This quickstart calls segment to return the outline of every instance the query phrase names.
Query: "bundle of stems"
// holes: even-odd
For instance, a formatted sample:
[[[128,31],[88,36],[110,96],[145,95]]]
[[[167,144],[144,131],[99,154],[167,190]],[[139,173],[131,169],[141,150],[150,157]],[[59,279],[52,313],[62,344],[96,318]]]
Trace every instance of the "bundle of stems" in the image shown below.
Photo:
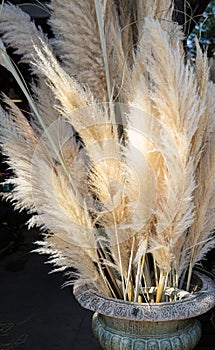
[[[50,40],[19,7],[4,3],[0,17],[0,31],[2,38],[0,56],[0,63],[11,72],[28,101],[30,113],[26,115],[8,98],[4,96],[4,107],[0,108],[1,128],[1,148],[15,174],[9,181],[14,185],[13,191],[6,196],[12,200],[16,209],[27,209],[32,216],[28,226],[38,225],[43,233],[43,240],[38,243],[37,252],[50,255],[49,262],[53,264],[55,271],[64,271],[68,276],[67,284],[86,284],[101,294],[130,301],[149,303],[176,300],[189,296],[192,291],[192,277],[193,269],[215,245],[213,233],[215,221],[215,116],[214,108],[215,96],[214,84],[209,80],[207,58],[196,41],[197,54],[195,67],[184,56],[182,28],[172,21],[172,1],[147,1],[53,0],[46,6],[50,16],[49,23],[55,36]],[[32,73],[31,87],[27,87],[22,77],[6,52],[7,47],[13,47],[23,63],[28,64]]]

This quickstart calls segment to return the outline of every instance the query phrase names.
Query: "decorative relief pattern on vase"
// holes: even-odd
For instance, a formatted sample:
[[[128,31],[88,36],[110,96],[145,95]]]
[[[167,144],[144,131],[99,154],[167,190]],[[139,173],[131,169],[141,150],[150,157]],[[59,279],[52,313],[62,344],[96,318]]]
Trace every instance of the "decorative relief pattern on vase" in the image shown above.
[[[144,320],[157,321],[184,319],[194,317],[204,313],[215,305],[215,290],[213,281],[208,277],[198,273],[197,276],[201,279],[203,286],[203,292],[201,291],[186,299],[179,301],[168,303],[152,304],[154,305],[146,304],[139,304],[132,302],[124,302],[124,301],[101,296],[97,293],[87,288],[88,286],[76,288],[74,290],[75,297],[82,306],[93,311],[97,311],[102,314],[119,318],[124,318],[132,320]]]
[[[188,298],[180,301],[168,303],[150,304],[127,302],[102,296],[88,288],[88,286],[74,288],[74,293],[76,298],[81,305],[86,308],[97,312],[93,318],[93,330],[95,335],[103,349],[108,350],[192,350],[198,342],[201,336],[201,330],[200,323],[194,320],[195,317],[204,313],[215,305],[215,291],[214,282],[208,277],[197,272],[196,275],[200,279],[202,286],[202,290]]]
[[[189,350],[193,349],[198,342],[201,336],[201,329],[199,321],[195,321],[191,320],[185,327],[178,330],[174,333],[168,333],[168,320],[167,323],[166,334],[157,334],[153,337],[152,335],[147,333],[147,324],[145,327],[144,324],[149,322],[142,321],[142,329],[146,332],[140,331],[140,334],[134,334],[126,332],[125,333],[124,320],[119,318],[118,322],[121,323],[121,332],[118,327],[117,332],[114,328],[108,327],[104,324],[97,312],[93,317],[93,330],[96,337],[103,349],[108,350],[177,350]],[[170,320],[169,324],[172,322]]]

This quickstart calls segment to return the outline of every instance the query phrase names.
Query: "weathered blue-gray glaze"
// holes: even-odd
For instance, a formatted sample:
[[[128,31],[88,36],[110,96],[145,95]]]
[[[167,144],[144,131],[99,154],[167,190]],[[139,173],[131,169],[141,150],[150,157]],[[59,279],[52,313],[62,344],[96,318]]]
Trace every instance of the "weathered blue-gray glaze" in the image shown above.
[[[212,279],[200,273],[196,273],[202,286],[201,291],[194,293],[188,298],[174,302],[167,302],[150,304],[142,303],[129,302],[117,299],[115,299],[103,296],[89,288],[88,286],[74,288],[74,295],[77,300],[83,307],[101,314],[118,318],[122,318],[139,321],[160,321],[184,319],[196,317],[206,312],[215,305],[215,285]]]
[[[189,350],[194,349],[201,336],[201,327],[199,322],[194,318],[210,310],[215,304],[215,285],[212,279],[200,273],[196,273],[201,290],[187,298],[180,301],[155,304],[127,302],[102,296],[87,287],[74,288],[74,293],[76,298],[82,306],[96,312],[93,317],[93,330],[95,335],[104,350]]]
[[[181,320],[177,321],[158,321],[154,322],[146,321],[128,321],[125,319],[114,318],[95,313],[93,316],[92,325],[93,331],[102,348],[106,350],[189,350],[193,349],[199,341],[201,336],[201,327],[200,322],[194,319]]]

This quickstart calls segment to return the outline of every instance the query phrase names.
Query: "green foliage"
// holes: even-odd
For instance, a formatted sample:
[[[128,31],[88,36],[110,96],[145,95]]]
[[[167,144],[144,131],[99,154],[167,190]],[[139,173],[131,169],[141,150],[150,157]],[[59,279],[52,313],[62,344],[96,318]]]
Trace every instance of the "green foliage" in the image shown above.
[[[188,46],[191,51],[191,53],[195,55],[195,49],[194,40],[195,36],[197,36],[203,49],[207,49],[208,53],[208,56],[211,57],[215,55],[215,0],[211,0],[205,12],[202,15],[200,19],[197,18],[195,19],[197,23],[194,29],[188,38]]]

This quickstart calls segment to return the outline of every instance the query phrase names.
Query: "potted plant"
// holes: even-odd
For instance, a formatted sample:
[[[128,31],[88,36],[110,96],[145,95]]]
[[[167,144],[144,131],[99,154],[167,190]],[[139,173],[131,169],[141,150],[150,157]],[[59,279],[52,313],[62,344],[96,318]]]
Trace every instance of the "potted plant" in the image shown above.
[[[74,293],[78,301],[85,307],[97,312],[93,319],[94,331],[104,349],[193,349],[200,337],[200,325],[194,318],[210,309],[215,303],[214,283],[210,277],[194,269],[214,245],[215,201],[214,171],[215,159],[214,84],[208,80],[207,58],[196,41],[197,54],[195,66],[185,59],[182,43],[183,37],[181,28],[172,19],[172,1],[121,2],[101,1],[64,1],[52,0],[49,6],[50,22],[55,38],[50,41],[18,7],[5,4],[0,19],[0,30],[2,34],[1,63],[14,75],[29,103],[30,113],[27,118],[9,99],[5,98],[6,109],[1,108],[1,146],[15,175],[10,181],[14,187],[7,197],[13,200],[17,209],[25,208],[33,215],[28,224],[42,227],[44,238],[36,251],[50,254],[50,262],[59,270],[65,271],[69,278],[67,284],[75,284]],[[6,52],[5,45],[14,47],[24,62],[29,63],[34,77],[30,93]]]

